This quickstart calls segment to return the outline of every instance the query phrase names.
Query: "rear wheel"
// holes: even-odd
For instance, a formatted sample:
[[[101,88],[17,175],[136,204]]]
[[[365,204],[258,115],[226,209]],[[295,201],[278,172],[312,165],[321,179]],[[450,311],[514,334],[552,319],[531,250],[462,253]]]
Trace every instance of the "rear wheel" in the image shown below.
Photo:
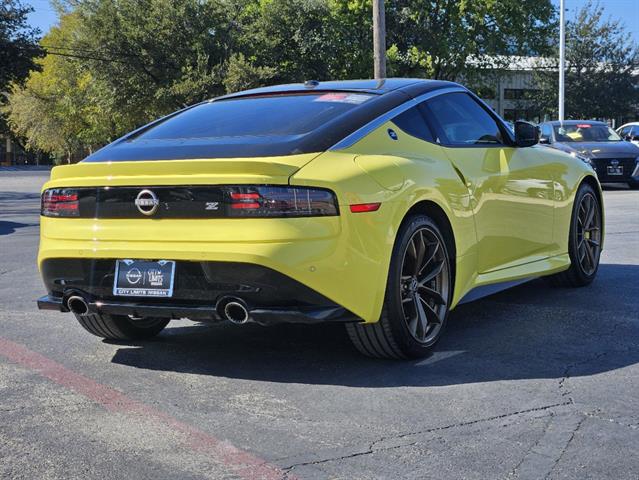
[[[168,323],[170,319],[154,318],[148,318],[134,319],[128,316],[120,315],[93,314],[75,315],[81,326],[91,334],[107,339],[118,340],[141,340],[150,338],[155,336],[163,330]]]
[[[602,231],[602,220],[601,207],[598,196],[592,187],[587,184],[582,184],[576,195],[573,209],[569,239],[569,252],[571,263],[570,269],[548,277],[553,285],[568,287],[579,287],[589,285],[594,279],[598,270],[601,251]]]
[[[360,352],[369,356],[383,358],[420,358],[426,356],[441,336],[447,320],[453,284],[448,249],[438,226],[428,217],[420,215],[409,218],[401,228],[394,247],[390,266],[384,303],[380,320],[373,324],[348,324],[346,328],[353,343]]]

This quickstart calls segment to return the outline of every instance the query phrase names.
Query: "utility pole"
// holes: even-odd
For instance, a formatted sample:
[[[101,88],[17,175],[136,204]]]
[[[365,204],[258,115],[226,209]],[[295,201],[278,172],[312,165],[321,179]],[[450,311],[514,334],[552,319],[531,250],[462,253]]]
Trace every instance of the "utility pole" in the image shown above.
[[[559,121],[563,122],[565,118],[564,102],[565,98],[564,96],[565,90],[565,80],[564,76],[565,70],[565,0],[560,0],[560,32],[559,55],[559,103],[558,107],[559,113]]]
[[[386,76],[386,45],[385,34],[386,30],[385,23],[385,15],[384,0],[373,0],[373,30],[374,64],[374,75],[375,79],[384,79]]]

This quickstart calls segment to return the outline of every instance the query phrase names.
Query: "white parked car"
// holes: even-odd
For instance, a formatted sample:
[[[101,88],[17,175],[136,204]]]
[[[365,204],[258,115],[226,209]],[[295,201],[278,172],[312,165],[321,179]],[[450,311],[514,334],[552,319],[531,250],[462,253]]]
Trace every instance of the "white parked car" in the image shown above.
[[[633,123],[628,123],[621,126],[616,131],[623,139],[631,142],[639,146],[639,122],[631,122]]]

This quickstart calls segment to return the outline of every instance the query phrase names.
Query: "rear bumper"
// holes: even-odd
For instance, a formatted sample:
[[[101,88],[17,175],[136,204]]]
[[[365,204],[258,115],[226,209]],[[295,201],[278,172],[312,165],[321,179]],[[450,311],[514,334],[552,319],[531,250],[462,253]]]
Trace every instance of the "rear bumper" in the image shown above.
[[[175,319],[186,318],[203,321],[221,321],[222,319],[217,313],[215,305],[183,305],[179,304],[157,305],[141,302],[98,301],[94,300],[88,302],[89,312],[116,315],[131,315],[137,317],[155,317]],[[329,322],[351,322],[359,320],[344,308],[336,306],[301,306],[299,307],[262,308],[249,308],[249,321],[263,325],[271,325],[284,323],[315,324]],[[50,310],[64,312],[70,312],[64,302],[64,297],[49,295],[37,299],[38,308],[42,310]]]
[[[351,312],[303,284],[279,272],[259,265],[235,262],[178,261],[176,265],[173,296],[169,298],[123,297],[113,295],[115,259],[95,259],[57,258],[44,260],[41,265],[41,272],[49,295],[38,299],[38,308],[50,310],[69,311],[64,300],[74,294],[84,298],[91,313],[99,313],[142,317],[183,318],[214,321],[223,320],[215,307],[221,299],[231,297],[239,299],[246,304],[249,314],[249,320],[262,324],[289,323],[318,323],[330,321],[354,321],[358,318]]]
[[[61,295],[61,288],[47,279],[57,277],[49,272],[50,262],[60,262],[60,270],[72,277],[76,276],[76,265],[81,261],[93,266],[106,261],[111,268],[117,259],[170,260],[190,264],[240,265],[243,273],[248,266],[267,269],[281,274],[263,282],[262,286],[277,286],[278,290],[262,289],[274,293],[277,303],[264,305],[270,307],[295,306],[279,300],[297,299],[299,290],[282,290],[281,277],[292,280],[330,301],[331,305],[339,305],[366,322],[378,322],[382,306],[395,231],[393,218],[398,205],[388,201],[376,213],[356,215],[342,209],[341,216],[280,219],[221,219],[217,220],[147,219],[139,220],[55,218],[41,217],[41,233],[38,259],[39,267],[49,294]],[[105,279],[99,286],[95,277],[91,277],[92,268],[84,268],[81,272],[85,282],[76,286],[81,289],[87,285],[101,290],[85,292],[101,300],[111,300],[112,280]],[[175,298],[174,304],[185,300],[200,300],[214,306],[216,299],[200,293],[216,289],[208,288],[184,289],[185,297]],[[322,302],[304,300],[300,305],[326,305]],[[279,294],[287,291],[285,299]],[[247,304],[252,305],[251,299],[247,298]]]

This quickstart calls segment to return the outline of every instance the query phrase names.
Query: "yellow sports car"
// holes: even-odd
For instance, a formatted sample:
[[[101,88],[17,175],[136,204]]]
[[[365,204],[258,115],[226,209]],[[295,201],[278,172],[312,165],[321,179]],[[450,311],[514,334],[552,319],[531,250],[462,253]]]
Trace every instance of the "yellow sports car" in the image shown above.
[[[450,310],[459,304],[536,277],[549,276],[557,285],[582,286],[591,283],[597,272],[604,234],[601,188],[591,166],[580,159],[536,145],[540,135],[536,126],[518,121],[513,131],[475,95],[457,83],[411,79],[389,79],[382,81],[317,82],[261,88],[220,97],[184,109],[134,131],[74,165],[56,167],[43,188],[39,266],[48,294],[37,301],[39,308],[73,312],[83,327],[94,335],[112,339],[142,339],[158,334],[172,318],[266,324],[283,322],[310,323],[342,322],[358,350],[373,357],[422,358],[442,335]]]

